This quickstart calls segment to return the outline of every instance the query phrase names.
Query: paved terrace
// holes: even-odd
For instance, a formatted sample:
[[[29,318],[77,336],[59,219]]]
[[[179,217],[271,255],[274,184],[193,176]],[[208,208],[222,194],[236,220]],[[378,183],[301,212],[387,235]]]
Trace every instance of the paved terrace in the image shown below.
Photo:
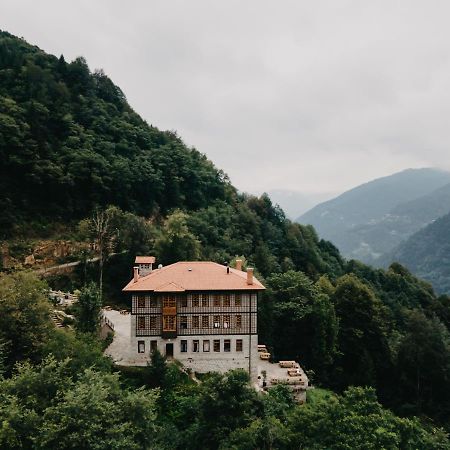
[[[105,354],[111,357],[116,364],[124,366],[145,366],[147,363],[145,359],[147,355],[138,355],[131,352],[130,339],[131,341],[131,315],[122,311],[104,309],[103,314],[114,324],[114,337],[113,341],[105,351]],[[298,365],[296,367],[300,375],[293,377],[288,376],[288,369],[280,367],[278,363],[272,363],[258,358],[258,365],[257,372],[259,377],[258,382],[253,386],[258,390],[263,390],[263,379],[262,372],[266,370],[266,380],[268,389],[275,384],[270,383],[272,379],[288,382],[292,382],[296,379],[305,383],[295,395],[299,401],[305,401],[306,397],[305,393],[308,385],[308,379],[302,368]],[[294,385],[289,386],[294,389]]]
[[[109,310],[103,309],[102,312],[114,325],[114,338],[112,342],[105,351],[106,355],[111,357],[116,364],[123,366],[146,366],[145,356],[135,355],[131,354],[131,347],[130,343],[131,331],[131,315],[128,313],[124,314],[116,310]]]

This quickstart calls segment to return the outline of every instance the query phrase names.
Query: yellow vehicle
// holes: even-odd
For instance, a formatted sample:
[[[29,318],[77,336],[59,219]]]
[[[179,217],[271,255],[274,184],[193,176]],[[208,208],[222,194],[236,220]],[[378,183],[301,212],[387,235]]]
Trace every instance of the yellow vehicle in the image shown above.
[[[270,353],[266,352],[260,352],[260,359],[263,360],[269,360],[270,358]]]

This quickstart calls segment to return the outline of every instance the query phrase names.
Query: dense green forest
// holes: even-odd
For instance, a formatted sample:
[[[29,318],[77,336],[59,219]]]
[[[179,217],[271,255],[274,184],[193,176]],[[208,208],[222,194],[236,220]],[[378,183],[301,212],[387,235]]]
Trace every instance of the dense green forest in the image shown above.
[[[432,284],[438,292],[446,293],[450,291],[450,244],[448,238],[450,234],[450,214],[446,214],[431,223],[413,235],[391,252],[384,257],[382,262],[388,264],[393,260],[398,261],[406,266],[413,272],[424,278]]]
[[[259,338],[270,347],[274,358],[298,359],[319,390],[311,392],[309,404],[298,407],[281,387],[263,398],[250,388],[245,374],[238,372],[207,377],[200,384],[192,383],[175,365],[167,365],[159,355],[154,356],[153,365],[143,370],[119,371],[102,353],[81,300],[76,333],[52,329],[44,283],[28,273],[4,271],[0,276],[0,447],[5,448],[240,448],[450,448],[445,431],[450,429],[450,298],[436,295],[428,284],[411,275],[405,268],[396,263],[387,270],[377,270],[356,261],[345,261],[331,243],[320,239],[313,228],[290,222],[268,196],[255,197],[239,193],[202,153],[186,147],[177,135],[148,125],[130,108],[123,94],[102,71],[92,73],[81,57],[68,64],[4,32],[0,34],[0,193],[2,238],[6,241],[40,235],[50,238],[56,223],[64,223],[74,241],[95,243],[103,255],[98,266],[86,264],[87,254],[72,276],[49,279],[54,287],[84,288],[82,297],[95,311],[101,303],[90,283],[104,273],[102,288],[103,302],[124,301],[120,290],[129,279],[134,255],[153,253],[162,264],[191,259],[206,259],[224,263],[242,255],[268,288],[259,305]],[[100,216],[106,219],[102,230],[95,226]]]

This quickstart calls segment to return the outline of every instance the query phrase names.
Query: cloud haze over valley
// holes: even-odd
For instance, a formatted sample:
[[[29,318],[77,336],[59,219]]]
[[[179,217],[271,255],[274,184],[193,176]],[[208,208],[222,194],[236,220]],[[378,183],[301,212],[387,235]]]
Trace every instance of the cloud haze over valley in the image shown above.
[[[19,36],[56,55],[63,53],[68,61],[82,54],[93,69],[102,68],[125,92],[130,103],[148,122],[165,129],[175,129],[188,144],[196,147],[227,173],[239,189],[257,193],[279,189],[299,191],[307,194],[341,192],[365,181],[410,167],[429,167],[450,168],[448,119],[450,112],[448,81],[450,77],[450,31],[448,24],[450,4],[444,1],[428,2],[357,1],[281,2],[137,1],[132,3],[108,0],[68,2],[5,0],[0,6],[1,28]]]

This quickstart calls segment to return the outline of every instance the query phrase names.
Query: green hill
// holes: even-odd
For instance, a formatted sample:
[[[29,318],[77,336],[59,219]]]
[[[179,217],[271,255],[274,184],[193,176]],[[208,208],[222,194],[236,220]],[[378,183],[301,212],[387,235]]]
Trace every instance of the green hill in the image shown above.
[[[446,214],[416,233],[390,253],[383,257],[383,262],[388,265],[393,261],[397,261],[409,268],[415,274],[431,283],[436,290],[441,293],[450,293],[450,214]]]
[[[205,206],[215,200],[228,198],[233,190],[222,171],[216,169],[206,157],[194,149],[188,148],[175,133],[162,131],[146,123],[129,106],[123,93],[101,70],[91,73],[83,57],[66,64],[64,57],[57,58],[5,32],[0,32],[0,207],[2,211],[0,234],[10,233],[18,223],[48,219],[66,221],[80,218],[90,213],[95,206],[116,205],[124,210],[143,215],[150,215],[157,211],[166,212],[175,207],[195,209]]]

